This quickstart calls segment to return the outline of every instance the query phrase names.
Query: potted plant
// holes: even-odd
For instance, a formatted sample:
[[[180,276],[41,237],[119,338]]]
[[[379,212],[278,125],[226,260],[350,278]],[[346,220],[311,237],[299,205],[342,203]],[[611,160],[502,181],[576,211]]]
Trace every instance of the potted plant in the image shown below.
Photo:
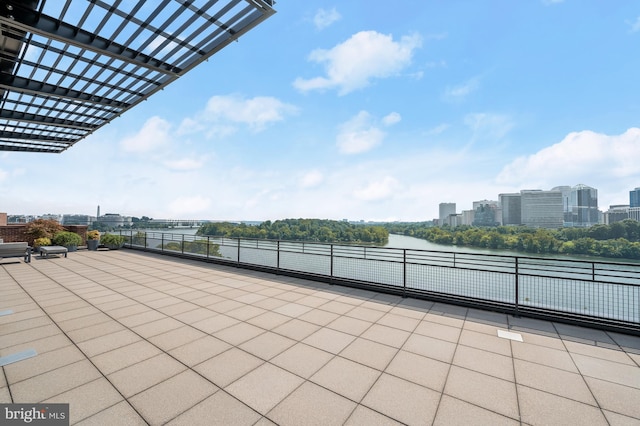
[[[88,250],[96,251],[100,242],[100,232],[97,230],[92,230],[87,232],[87,246]]]
[[[52,241],[54,244],[59,246],[63,246],[67,248],[69,252],[77,251],[77,246],[82,243],[82,238],[78,234],[71,232],[65,231],[56,233]]]
[[[41,238],[36,238],[33,243],[34,248],[33,249],[34,252],[39,252],[39,248],[45,246],[50,246],[51,242],[50,238],[44,237],[39,237]]]
[[[101,243],[105,246],[111,250],[119,249],[124,246],[125,241],[125,237],[120,235],[112,234],[106,234],[101,237]]]

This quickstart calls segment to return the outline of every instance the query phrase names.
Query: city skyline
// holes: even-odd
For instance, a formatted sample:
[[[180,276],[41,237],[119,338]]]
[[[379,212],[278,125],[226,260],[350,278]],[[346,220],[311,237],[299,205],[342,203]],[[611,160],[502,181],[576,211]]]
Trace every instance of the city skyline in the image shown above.
[[[640,60],[632,53],[640,40],[640,5],[544,0],[515,4],[493,1],[440,4],[409,1],[391,15],[359,1],[340,4],[321,1],[276,4],[277,14],[173,84],[62,154],[0,153],[0,210],[12,214],[91,213],[99,203],[105,211],[126,215],[187,219],[261,220],[300,217],[378,221],[422,221],[438,217],[438,203],[450,200],[461,206],[524,189],[550,189],[559,184],[585,184],[598,190],[600,209],[629,202],[629,192],[640,184],[640,139],[637,71]]]

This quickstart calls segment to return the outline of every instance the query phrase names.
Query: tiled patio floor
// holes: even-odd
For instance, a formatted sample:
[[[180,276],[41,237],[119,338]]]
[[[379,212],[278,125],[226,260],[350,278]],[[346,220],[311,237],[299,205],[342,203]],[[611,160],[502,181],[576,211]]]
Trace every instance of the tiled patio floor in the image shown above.
[[[70,402],[71,424],[94,425],[168,424],[173,425],[333,425],[450,424],[613,425],[640,424],[640,338],[387,295],[285,277],[124,250],[70,253],[68,258],[33,259],[31,264],[4,259],[0,264],[0,311],[11,309],[14,313],[0,317],[0,357],[33,348],[39,355],[3,367],[0,376],[0,402]],[[498,329],[521,334],[523,342],[498,337]]]

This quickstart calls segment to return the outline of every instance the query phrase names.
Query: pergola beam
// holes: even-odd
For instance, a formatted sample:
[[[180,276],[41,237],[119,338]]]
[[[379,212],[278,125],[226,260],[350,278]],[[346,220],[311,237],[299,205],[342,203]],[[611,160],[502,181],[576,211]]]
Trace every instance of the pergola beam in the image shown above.
[[[180,73],[180,69],[143,53],[119,44],[115,42],[44,14],[24,7],[18,1],[6,2],[13,5],[12,20],[0,14],[0,21],[6,25],[12,27],[48,38],[83,49],[91,51],[123,61],[147,68],[157,72],[176,76]]]

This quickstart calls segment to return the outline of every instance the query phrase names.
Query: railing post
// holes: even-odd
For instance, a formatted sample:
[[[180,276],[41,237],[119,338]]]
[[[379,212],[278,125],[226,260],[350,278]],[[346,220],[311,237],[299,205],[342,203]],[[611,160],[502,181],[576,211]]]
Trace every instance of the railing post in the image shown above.
[[[164,251],[164,233],[161,233],[161,251]],[[145,234],[145,241],[146,239],[146,232]]]
[[[181,253],[184,254],[184,234],[182,234],[181,247]]]
[[[278,240],[277,243],[277,272],[279,275],[280,265],[280,240]]]
[[[333,285],[334,277],[334,246],[332,243],[330,246],[330,284]]]
[[[407,249],[403,249],[403,298],[406,298],[406,285],[407,277],[406,268],[407,268],[406,253]]]
[[[592,281],[595,281],[595,262],[592,262]]]
[[[515,256],[515,312],[514,316],[519,317],[519,258]]]
[[[241,265],[240,264],[240,239],[238,236],[237,253],[237,266]]]
[[[453,266],[455,269],[456,265],[456,254],[454,251],[453,256]]]
[[[210,256],[210,236],[207,236],[207,240],[206,257],[209,258]]]
[[[144,235],[144,248],[146,249],[148,247],[147,238],[147,233],[145,230]]]

